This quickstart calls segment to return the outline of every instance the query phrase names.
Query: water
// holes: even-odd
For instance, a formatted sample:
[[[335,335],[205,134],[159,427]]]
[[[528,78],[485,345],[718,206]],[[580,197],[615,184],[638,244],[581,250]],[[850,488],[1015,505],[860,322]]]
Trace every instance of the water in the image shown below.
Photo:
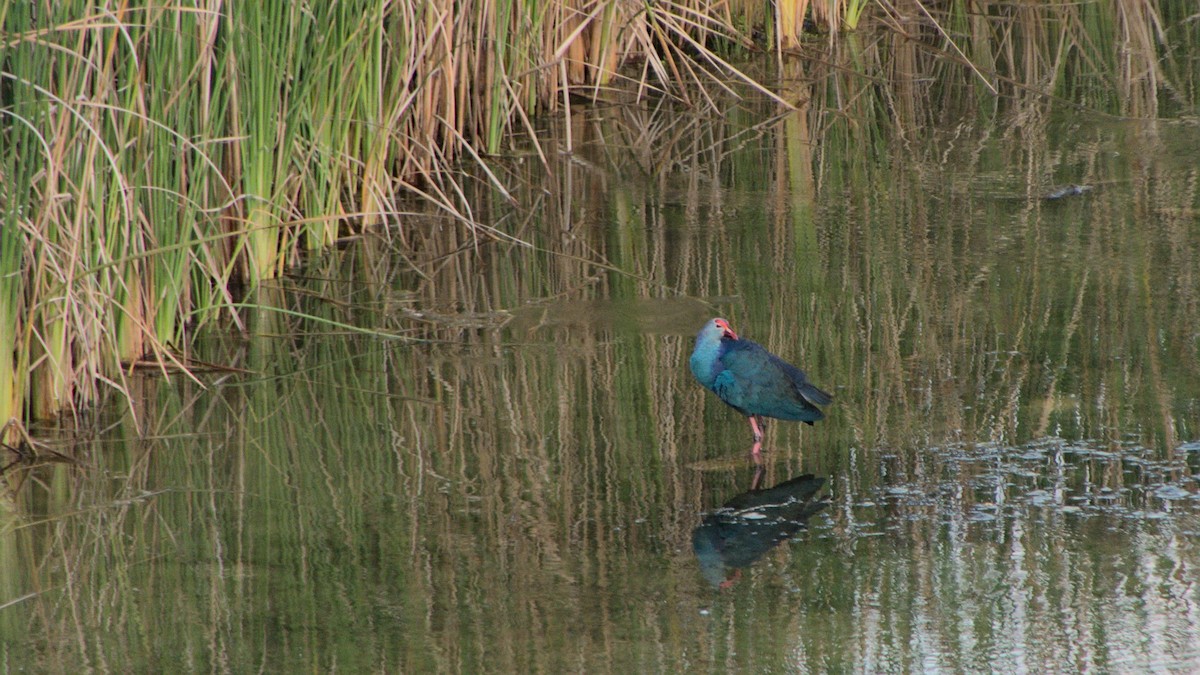
[[[294,278],[252,300],[298,313],[249,312],[247,333],[217,328],[198,341],[193,356],[218,367],[189,378],[142,373],[131,380],[136,420],[116,401],[89,421],[90,437],[45,430],[42,438],[62,457],[11,469],[0,539],[0,633],[3,671],[696,672],[1127,671],[1200,668],[1199,541],[1200,300],[1195,129],[1050,110],[1034,125],[1019,101],[992,112],[940,110],[944,122],[902,137],[824,120],[814,109],[761,126],[762,109],[714,120],[671,109],[581,113],[572,129],[573,156],[563,156],[564,129],[546,130],[550,172],[529,158],[508,168],[531,185],[516,211],[484,189],[471,193],[476,215],[531,246],[468,236],[431,215],[316,257]],[[770,424],[763,468],[751,465],[747,424],[692,381],[686,363],[694,331],[713,314],[801,366],[837,399],[819,425]],[[705,517],[754,487],[769,488],[809,473],[825,481],[814,498],[829,502],[799,527],[759,529],[772,540],[747,567],[705,574],[692,542]],[[1071,183],[1095,188],[1049,202],[1040,197]]]

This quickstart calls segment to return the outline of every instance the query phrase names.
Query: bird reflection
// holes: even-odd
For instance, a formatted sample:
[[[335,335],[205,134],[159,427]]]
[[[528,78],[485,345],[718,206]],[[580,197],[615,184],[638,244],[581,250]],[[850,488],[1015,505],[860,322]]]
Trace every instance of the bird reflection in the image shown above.
[[[759,465],[751,484],[751,489],[728,500],[723,506],[704,515],[701,523],[693,533],[693,547],[703,575],[712,586],[723,589],[732,586],[740,577],[741,571],[761,558],[769,551],[804,527],[807,519],[827,506],[828,500],[815,496],[826,480],[809,474],[796,477],[767,489],[759,489],[766,469]]]

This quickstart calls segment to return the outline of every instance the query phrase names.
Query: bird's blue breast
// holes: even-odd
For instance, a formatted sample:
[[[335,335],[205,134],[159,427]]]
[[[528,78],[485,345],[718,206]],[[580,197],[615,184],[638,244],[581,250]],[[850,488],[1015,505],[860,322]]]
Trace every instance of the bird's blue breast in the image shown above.
[[[715,384],[719,376],[725,369],[721,362],[720,356],[723,350],[720,340],[714,343],[698,344],[688,360],[691,371],[695,377],[702,385],[711,390],[716,391]]]

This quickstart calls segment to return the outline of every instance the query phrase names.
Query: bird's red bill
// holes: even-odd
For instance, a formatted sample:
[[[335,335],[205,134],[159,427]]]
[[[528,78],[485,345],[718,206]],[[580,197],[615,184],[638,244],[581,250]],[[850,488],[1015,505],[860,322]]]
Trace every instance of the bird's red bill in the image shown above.
[[[715,319],[715,325],[723,330],[725,336],[737,340],[738,336],[724,319]]]

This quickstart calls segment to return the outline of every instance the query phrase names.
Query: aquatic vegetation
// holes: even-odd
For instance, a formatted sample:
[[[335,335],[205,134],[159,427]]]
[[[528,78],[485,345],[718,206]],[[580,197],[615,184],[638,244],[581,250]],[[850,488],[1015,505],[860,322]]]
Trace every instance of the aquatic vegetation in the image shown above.
[[[519,201],[495,157],[528,142],[546,165],[535,129],[538,117],[578,115],[577,99],[678,100],[697,110],[711,110],[731,90],[772,99],[785,111],[798,105],[786,82],[810,58],[838,63],[827,110],[858,116],[869,133],[906,133],[915,123],[905,102],[955,81],[976,82],[981,106],[997,94],[1016,97],[1077,94],[1084,104],[1126,115],[1155,116],[1163,88],[1177,101],[1192,102],[1188,58],[1176,58],[1169,45],[1195,43],[1196,21],[1148,0],[1045,6],[1004,3],[869,3],[862,0],[788,0],[767,14],[762,3],[584,1],[465,3],[448,0],[317,3],[123,3],[74,1],[0,3],[0,220],[0,420],[16,423],[90,405],[108,395],[127,396],[126,373],[139,363],[167,371],[187,366],[187,340],[196,327],[220,318],[240,323],[234,296],[288,270],[308,252],[379,224],[406,241],[412,225],[397,199],[416,196],[433,204],[473,241],[519,237],[477,216],[465,196],[463,161],[508,202]],[[775,54],[773,67],[746,60],[763,48]],[[1098,74],[1116,85],[1088,90],[1082,81]]]

